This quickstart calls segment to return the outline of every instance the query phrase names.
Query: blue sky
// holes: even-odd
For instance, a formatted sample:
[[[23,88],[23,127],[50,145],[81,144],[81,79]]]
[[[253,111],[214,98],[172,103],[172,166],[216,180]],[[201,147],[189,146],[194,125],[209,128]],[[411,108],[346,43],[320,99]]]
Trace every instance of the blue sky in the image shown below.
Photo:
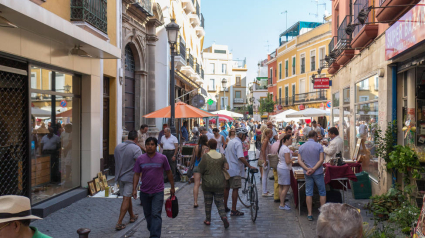
[[[299,21],[308,21],[323,22],[323,16],[325,12],[325,6],[319,5],[317,12],[317,5],[315,0],[202,0],[201,4],[202,8],[201,10],[205,19],[205,28],[206,34],[204,44],[205,49],[213,44],[228,45],[233,55],[233,59],[240,59],[247,58],[247,62],[248,72],[247,81],[250,82],[256,77],[257,63],[267,57],[268,47],[270,52],[278,47],[279,41],[279,34],[283,32],[286,28],[286,15],[281,13],[287,10],[288,27]],[[318,4],[326,3],[326,11],[331,12],[331,0],[318,0]],[[314,14],[318,13],[318,18]]]

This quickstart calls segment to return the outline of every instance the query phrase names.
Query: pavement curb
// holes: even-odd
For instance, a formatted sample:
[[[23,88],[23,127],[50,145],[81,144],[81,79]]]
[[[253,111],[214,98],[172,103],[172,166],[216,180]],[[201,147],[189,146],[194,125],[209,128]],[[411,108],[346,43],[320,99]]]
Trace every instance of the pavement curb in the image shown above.
[[[141,223],[145,221],[145,220],[144,216],[143,218],[139,220],[140,221],[134,223],[132,227],[125,233],[120,237],[123,238],[127,238],[132,236],[136,231],[135,227],[136,228],[139,227]],[[180,187],[176,192],[177,195],[185,186],[189,185],[188,181],[187,183],[183,184],[184,185]]]

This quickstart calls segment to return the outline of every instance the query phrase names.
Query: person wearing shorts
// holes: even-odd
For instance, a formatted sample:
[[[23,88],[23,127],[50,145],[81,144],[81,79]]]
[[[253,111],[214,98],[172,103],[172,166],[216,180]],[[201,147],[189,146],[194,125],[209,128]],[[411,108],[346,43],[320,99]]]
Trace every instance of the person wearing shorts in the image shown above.
[[[284,210],[289,210],[291,209],[289,205],[285,203],[285,199],[288,191],[290,187],[290,171],[292,168],[292,161],[293,163],[292,154],[293,152],[287,147],[292,144],[292,134],[285,134],[282,139],[278,142],[280,143],[278,151],[278,155],[279,161],[277,166],[278,182],[279,188],[280,204],[279,209]]]
[[[300,165],[304,171],[306,183],[306,200],[308,211],[308,220],[313,222],[312,209],[312,200],[314,184],[316,184],[319,190],[320,200],[321,206],[326,203],[326,191],[324,179],[324,172],[323,168],[324,156],[324,152],[323,148],[317,141],[317,132],[313,130],[308,133],[308,141],[302,145],[299,149],[299,155],[298,160]]]

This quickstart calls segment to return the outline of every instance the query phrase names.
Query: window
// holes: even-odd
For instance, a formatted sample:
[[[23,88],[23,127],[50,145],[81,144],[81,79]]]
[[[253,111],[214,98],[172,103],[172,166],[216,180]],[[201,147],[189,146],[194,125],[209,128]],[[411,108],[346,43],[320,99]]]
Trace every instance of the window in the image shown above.
[[[369,89],[369,80],[367,79],[362,81],[361,81],[359,86],[359,90],[364,90],[368,91]]]
[[[241,86],[241,77],[240,76],[236,76],[236,86]]]
[[[343,102],[344,106],[346,104],[350,104],[350,87],[343,89]]]
[[[241,98],[241,91],[235,91],[235,98]]]
[[[337,92],[332,95],[332,122],[335,127],[339,128],[339,120],[340,122],[339,113],[339,92]]]
[[[37,77],[36,73],[31,73],[31,88],[37,88]],[[37,93],[31,93],[31,98],[36,98]]]
[[[292,75],[295,75],[296,73],[296,57],[293,57],[292,60]]]
[[[321,47],[323,48],[319,48],[319,67],[322,68],[324,67],[324,63],[325,51],[325,47]]]
[[[227,104],[228,106],[227,100],[228,102],[228,98],[226,97],[221,97],[221,101],[220,106],[222,110],[226,109]]]
[[[359,102],[364,102],[369,100],[369,97],[367,96],[359,96]]]
[[[56,91],[59,92],[65,92],[65,75],[61,73],[56,73],[55,82]]]
[[[311,66],[310,71],[315,71],[316,69],[316,54],[315,50],[314,50],[310,52],[310,60]]]
[[[215,64],[214,63],[210,63],[209,66],[209,73],[211,74],[215,74]]]
[[[374,87],[375,91],[378,91],[379,87],[379,78],[380,77],[376,76],[375,77]]]
[[[282,79],[282,63],[279,63],[279,79]]]
[[[289,71],[288,73],[289,67],[289,62],[287,59],[285,62],[285,77],[288,77]]]
[[[299,94],[305,93],[305,79],[300,79],[299,93],[301,93]]]
[[[280,86],[279,91],[279,105],[281,105],[282,93],[282,89]]]
[[[288,105],[289,93],[289,86],[285,86],[285,105]]]
[[[292,97],[294,97],[296,93],[296,84],[292,84]]]
[[[270,75],[269,80],[269,84],[273,84],[273,68],[270,68]]]
[[[222,64],[222,73],[225,74],[227,73],[227,64]]]
[[[215,86],[215,79],[210,79],[209,89],[208,87],[209,91],[215,91],[216,87]]]
[[[305,73],[305,55],[301,55],[301,66],[300,64],[301,68],[300,72],[301,74]]]
[[[222,54],[226,54],[226,50],[214,50],[214,53]]]

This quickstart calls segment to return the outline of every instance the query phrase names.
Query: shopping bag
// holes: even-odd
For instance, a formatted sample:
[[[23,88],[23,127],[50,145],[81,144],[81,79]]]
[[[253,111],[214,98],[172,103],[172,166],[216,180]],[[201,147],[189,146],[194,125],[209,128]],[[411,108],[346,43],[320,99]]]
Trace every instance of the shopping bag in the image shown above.
[[[178,205],[178,201],[176,197],[177,196],[171,196],[166,200],[165,207],[166,213],[168,218],[173,218],[177,217],[179,210]]]

